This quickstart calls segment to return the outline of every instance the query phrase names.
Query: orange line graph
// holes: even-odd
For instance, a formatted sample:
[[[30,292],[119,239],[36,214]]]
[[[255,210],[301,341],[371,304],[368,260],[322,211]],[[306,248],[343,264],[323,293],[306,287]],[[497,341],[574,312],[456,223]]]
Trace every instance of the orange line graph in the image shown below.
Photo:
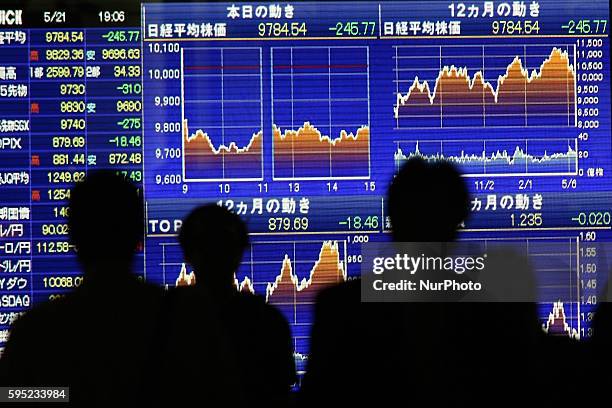
[[[332,138],[328,135],[323,135],[321,131],[309,123],[310,122],[306,122],[297,130],[282,130],[274,124],[273,129],[274,141],[277,146],[281,147],[285,144],[293,144],[295,150],[300,151],[307,151],[306,149],[312,148],[317,145],[339,147],[344,143],[346,144],[353,143],[362,148],[369,142],[369,127],[365,125],[361,127],[354,133],[350,133],[345,130],[341,130],[339,137]]]
[[[293,271],[291,260],[286,253],[284,257],[280,273],[272,283],[268,283],[266,290],[266,300],[271,303],[285,303],[294,301],[296,296],[304,297],[304,299],[299,299],[307,302],[314,301],[314,296],[316,292],[325,286],[338,283],[345,281],[347,276],[345,266],[340,260],[340,256],[338,242],[332,241],[325,241],[322,246],[317,260],[311,270],[308,278],[304,278],[300,281]]]
[[[186,118],[183,122],[183,136],[186,144],[185,145],[186,154],[204,155],[210,153],[214,155],[225,154],[241,154],[250,152],[253,150],[261,149],[261,147],[263,132],[259,131],[253,134],[249,142],[246,146],[240,147],[233,141],[227,146],[222,144],[216,149],[207,133],[200,129],[196,130],[195,134],[190,135],[188,125],[188,121]],[[196,146],[191,147],[192,143]]]
[[[483,107],[487,107],[487,114],[517,113],[513,110],[503,111],[504,106],[531,106],[536,115],[538,105],[568,106],[562,113],[571,114],[575,101],[575,90],[576,76],[575,67],[571,64],[568,52],[555,47],[538,68],[530,71],[526,68],[524,61],[517,55],[508,66],[504,74],[498,76],[496,86],[486,80],[482,70],[478,70],[471,77],[467,67],[445,66],[441,69],[432,88],[427,81],[421,81],[417,75],[409,89],[405,94],[397,92],[394,113],[395,118],[406,116],[419,115],[419,107],[425,108],[434,106],[445,107],[446,112],[440,112],[440,115],[466,112],[460,107],[482,106],[482,115],[486,114]],[[498,111],[489,110],[489,106],[500,107]],[[542,109],[542,114],[551,112]],[[473,110],[467,110],[468,114],[473,114]]]
[[[189,129],[187,119],[183,119],[183,159],[184,179],[188,181],[198,181],[232,179],[251,179],[257,176],[262,177],[263,130],[251,134],[249,141],[244,146],[240,146],[234,141],[228,144],[220,143],[216,148],[208,133],[202,129],[198,129],[192,134]]]
[[[177,278],[175,284],[175,286],[179,287],[184,286],[191,286],[195,285],[196,281],[195,273],[192,271],[188,273],[187,272],[187,268],[185,263],[183,263],[181,267],[181,270],[178,277]]]
[[[266,287],[266,302],[274,304],[284,304],[298,302],[295,297],[304,295],[305,299],[300,299],[307,303],[313,301],[315,293],[325,286],[342,282],[347,279],[346,266],[340,259],[339,245],[337,241],[323,241],[318,257],[310,271],[308,278],[299,279],[293,270],[292,262],[288,254],[285,254],[280,271],[273,282],[268,283]],[[183,263],[179,274],[176,280],[176,286],[191,286],[196,284],[195,272],[187,272],[187,265]],[[241,282],[234,276],[234,284],[237,291],[245,293],[255,293],[254,285],[250,277],[244,277]]]
[[[334,177],[369,176],[369,165],[370,133],[369,126],[363,125],[353,133],[342,129],[337,137],[324,134],[309,122],[305,122],[298,130],[290,129],[283,129],[273,124],[274,166],[275,176],[279,176]]]
[[[566,335],[572,338],[578,339],[580,337],[578,331],[570,326],[567,322],[565,312],[564,305],[562,301],[558,301],[553,303],[553,310],[549,314],[547,322],[543,324],[542,328],[547,334],[556,335]]]

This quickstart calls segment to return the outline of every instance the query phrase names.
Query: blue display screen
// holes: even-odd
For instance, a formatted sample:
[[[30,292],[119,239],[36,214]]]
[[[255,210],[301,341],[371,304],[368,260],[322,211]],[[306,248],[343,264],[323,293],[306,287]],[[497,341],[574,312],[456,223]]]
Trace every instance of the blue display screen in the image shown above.
[[[470,190],[470,216],[461,227],[460,240],[514,241],[525,255],[534,256],[543,330],[580,339],[593,335],[589,325],[608,271],[593,271],[589,247],[610,240],[612,190],[611,165],[609,4],[604,1],[544,1],[440,1],[229,3],[142,3],[136,25],[126,26],[114,12],[100,13],[100,28],[0,27],[0,101],[2,105],[0,202],[0,323],[6,334],[15,315],[77,286],[81,280],[66,232],[66,199],[72,184],[94,168],[114,168],[142,186],[146,207],[146,239],[137,259],[137,270],[146,280],[163,286],[188,285],[195,280],[189,265],[185,265],[176,237],[181,221],[192,208],[211,201],[240,214],[248,224],[252,240],[236,276],[237,289],[260,294],[281,310],[291,325],[298,371],[303,372],[308,354],[313,305],[319,288],[359,276],[363,243],[389,240],[390,223],[386,208],[386,189],[398,169],[409,157],[451,161],[460,169]],[[541,244],[552,242],[566,249],[560,254],[537,254]]]

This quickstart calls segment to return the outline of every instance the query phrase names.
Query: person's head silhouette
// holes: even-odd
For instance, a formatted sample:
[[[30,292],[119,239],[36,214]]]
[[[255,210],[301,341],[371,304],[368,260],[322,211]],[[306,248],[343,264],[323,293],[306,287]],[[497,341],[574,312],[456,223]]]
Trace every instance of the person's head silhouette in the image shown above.
[[[101,279],[112,278],[130,271],[132,260],[138,244],[142,241],[144,230],[143,202],[138,189],[123,177],[111,171],[97,171],[89,174],[84,181],[77,183],[71,192],[68,222],[71,241],[76,248],[79,261],[83,264],[86,276]]]
[[[468,217],[469,199],[466,185],[458,172],[452,164],[446,161],[427,162],[417,157],[406,162],[394,179],[389,189],[388,196],[388,209],[391,220],[393,237],[396,242],[441,242],[450,241],[454,239],[458,225]]]
[[[216,292],[233,288],[234,282],[234,274],[239,266],[245,249],[249,242],[247,227],[239,216],[220,206],[212,204],[199,207],[194,210],[185,218],[179,233],[179,241],[184,253],[185,260],[195,268],[196,284]]]

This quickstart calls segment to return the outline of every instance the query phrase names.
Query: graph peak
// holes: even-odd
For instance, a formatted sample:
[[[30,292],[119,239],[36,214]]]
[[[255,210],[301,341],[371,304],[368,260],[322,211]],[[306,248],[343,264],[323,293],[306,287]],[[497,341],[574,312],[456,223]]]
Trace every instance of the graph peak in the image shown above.
[[[403,94],[398,87],[393,113],[398,123],[408,121],[415,124],[432,122],[429,127],[444,127],[446,123],[456,123],[460,126],[466,123],[479,122],[484,126],[516,124],[528,126],[530,117],[535,124],[544,121],[566,126],[575,123],[576,85],[575,65],[571,63],[569,51],[553,46],[544,59],[526,53],[514,55],[501,74],[496,77],[491,72],[497,71],[493,62],[489,62],[491,68],[485,67],[486,61],[497,61],[502,59],[495,55],[490,57],[484,54],[476,66],[471,68],[457,64],[443,64],[441,57],[438,74],[432,82],[423,79],[423,75],[417,68],[407,91]],[[533,65],[535,58],[540,58],[541,63]],[[535,68],[529,69],[529,61]]]
[[[317,260],[311,269],[307,278],[305,277],[300,281],[294,270],[289,254],[285,254],[280,272],[272,283],[268,283],[266,290],[266,300],[270,302],[273,297],[277,296],[283,299],[293,293],[305,292],[311,288],[318,290],[321,285],[344,282],[347,278],[345,265],[340,259],[339,246],[337,241],[325,241],[322,245]]]

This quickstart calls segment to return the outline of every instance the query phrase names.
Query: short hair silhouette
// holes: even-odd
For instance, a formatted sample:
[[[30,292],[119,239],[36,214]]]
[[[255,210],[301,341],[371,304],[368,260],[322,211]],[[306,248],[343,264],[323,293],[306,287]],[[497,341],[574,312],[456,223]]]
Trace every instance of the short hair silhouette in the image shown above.
[[[394,179],[389,189],[388,195],[389,199],[388,206],[394,240],[400,242],[437,241],[441,242],[450,241],[456,236],[457,226],[468,217],[469,199],[467,187],[456,168],[450,162],[441,160],[433,162],[427,162],[419,158],[414,158],[407,161],[402,167]]]
[[[245,249],[249,242],[247,227],[240,217],[227,209],[213,204],[198,207],[185,218],[179,233],[179,241],[184,253],[185,260],[195,268],[196,282],[204,282],[210,284],[226,286],[233,283],[234,274],[239,266]]]
[[[41,384],[70,387],[70,406],[86,407],[103,406],[153,406],[142,401],[150,399],[151,376],[158,373],[157,364],[163,331],[160,324],[163,304],[162,289],[142,282],[131,271],[133,255],[143,235],[144,220],[142,202],[137,188],[123,177],[109,170],[90,173],[71,190],[69,220],[70,240],[76,247],[85,277],[83,283],[58,299],[37,304],[14,323],[0,365],[0,384],[6,384],[5,377],[14,385],[32,386]],[[107,340],[112,331],[112,341]]]
[[[195,399],[188,406],[204,405],[284,407],[288,405],[290,387],[295,381],[295,366],[290,327],[280,311],[268,304],[262,296],[238,291],[235,285],[235,275],[249,241],[247,227],[240,217],[226,208],[211,204],[195,208],[184,220],[178,237],[186,262],[192,265],[195,276],[195,286],[172,288],[168,291],[171,308],[169,354],[178,353],[178,358],[171,359],[169,365],[162,371],[171,378],[163,381],[163,389],[168,391],[166,406],[175,406],[177,398]],[[248,358],[244,358],[244,344],[252,348]],[[185,343],[197,345],[188,353],[184,352]],[[210,401],[210,395],[222,397],[219,401]],[[190,392],[174,392],[179,388],[194,391]],[[206,394],[194,390],[212,390]],[[170,382],[173,387],[165,387]]]
[[[143,240],[144,226],[143,203],[138,189],[124,177],[110,171],[97,171],[91,173],[81,182],[76,184],[71,193],[70,202],[70,210],[68,220],[71,241],[77,249],[78,257],[85,267],[87,273],[87,266],[111,263],[130,263],[138,244]]]

